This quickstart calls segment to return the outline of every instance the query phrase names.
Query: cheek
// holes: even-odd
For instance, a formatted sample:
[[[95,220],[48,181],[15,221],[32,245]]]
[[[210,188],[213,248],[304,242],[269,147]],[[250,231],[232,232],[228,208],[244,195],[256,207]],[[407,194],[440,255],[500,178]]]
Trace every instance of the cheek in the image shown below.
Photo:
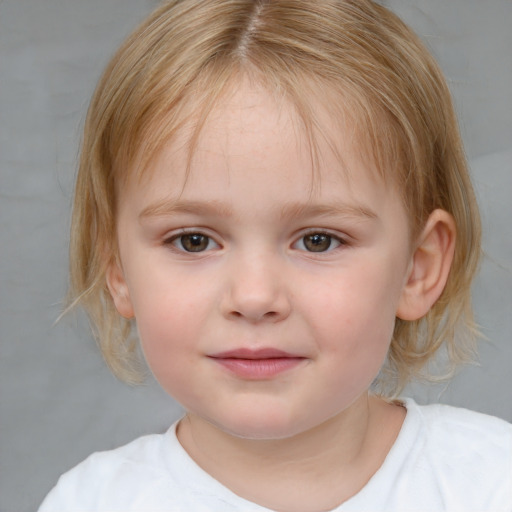
[[[150,371],[163,389],[181,403],[188,401],[190,382],[189,362],[193,356],[193,345],[191,341],[197,334],[194,329],[194,323],[191,318],[183,314],[181,309],[170,313],[159,311],[155,311],[143,317],[137,322],[137,326],[143,354]]]
[[[324,374],[327,380],[323,393],[331,398],[333,404],[348,403],[359,395],[362,390],[367,390],[378,375],[386,359],[394,328],[395,316],[390,310],[386,310],[378,300],[356,294],[349,294],[346,300],[340,300],[338,304],[326,303],[322,312],[319,309],[317,315],[324,320],[316,329],[320,334],[318,339],[319,349],[325,370]]]
[[[143,294],[139,294],[134,305],[137,328],[143,352],[149,367],[158,379],[162,375],[178,375],[187,350],[193,348],[192,340],[197,339],[200,314],[200,304],[178,285],[164,289],[159,286],[152,286],[148,283]]]
[[[309,317],[314,331],[320,333],[319,340],[323,340],[323,350],[338,358],[344,358],[357,367],[374,366],[378,369],[385,358],[394,329],[396,307],[399,295],[399,287],[392,271],[388,265],[364,264],[350,268],[350,271],[342,272],[333,279],[314,289],[310,295]]]
[[[198,323],[193,321],[194,317],[198,317],[208,300],[208,293],[203,280],[189,276],[184,271],[182,276],[178,271],[171,272],[166,265],[157,261],[145,272],[138,276],[136,281],[131,283],[130,294],[140,335],[144,343],[153,344],[159,340],[164,343],[170,338],[179,339],[186,335],[186,331],[193,328]]]

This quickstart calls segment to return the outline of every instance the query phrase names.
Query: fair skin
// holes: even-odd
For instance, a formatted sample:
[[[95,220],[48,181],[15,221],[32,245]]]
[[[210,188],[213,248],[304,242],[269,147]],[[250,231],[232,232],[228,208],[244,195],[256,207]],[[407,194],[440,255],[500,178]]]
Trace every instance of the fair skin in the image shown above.
[[[301,512],[329,510],[356,494],[379,468],[397,436],[406,413],[403,408],[369,395],[368,390],[386,358],[396,316],[409,319],[422,317],[442,292],[453,252],[454,232],[452,217],[438,210],[432,214],[417,242],[410,239],[408,220],[396,190],[381,180],[368,162],[360,162],[352,148],[350,131],[334,124],[325,111],[321,116],[327,133],[337,133],[338,153],[343,155],[343,168],[327,144],[322,144],[319,171],[314,179],[309,150],[294,111],[288,104],[277,104],[265,90],[244,81],[214,109],[202,131],[186,179],[187,153],[182,140],[169,143],[162,151],[143,180],[130,179],[120,191],[118,217],[119,262],[110,266],[107,281],[118,311],[127,318],[135,316],[145,358],[161,386],[188,410],[177,431],[181,444],[202,468],[240,496],[276,510]]]

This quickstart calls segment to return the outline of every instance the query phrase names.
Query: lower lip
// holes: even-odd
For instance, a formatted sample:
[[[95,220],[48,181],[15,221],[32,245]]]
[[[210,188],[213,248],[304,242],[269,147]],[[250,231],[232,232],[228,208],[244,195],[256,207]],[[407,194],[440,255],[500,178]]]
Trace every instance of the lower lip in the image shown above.
[[[263,380],[271,378],[295,368],[303,363],[305,359],[301,358],[286,357],[286,358],[250,359],[228,358],[211,358],[217,363],[232,373],[241,378],[253,380]]]

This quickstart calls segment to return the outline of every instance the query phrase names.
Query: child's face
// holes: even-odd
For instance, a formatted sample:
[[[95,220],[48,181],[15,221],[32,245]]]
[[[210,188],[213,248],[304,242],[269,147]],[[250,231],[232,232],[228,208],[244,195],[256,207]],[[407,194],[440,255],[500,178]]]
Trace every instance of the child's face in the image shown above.
[[[363,397],[385,359],[411,258],[408,221],[397,192],[377,178],[367,162],[360,161],[351,147],[351,136],[318,110],[326,131],[338,142],[345,169],[324,143],[320,145],[321,160],[318,174],[314,178],[309,150],[292,108],[277,105],[266,92],[240,83],[236,93],[214,110],[202,132],[184,189],[187,155],[183,143],[175,142],[161,152],[147,180],[129,182],[120,194],[118,233],[122,273],[109,278],[118,292],[116,304],[124,316],[135,315],[144,353],[150,368],[164,389],[197,417],[235,435],[257,438],[281,438],[303,432],[348,409],[358,398]]]

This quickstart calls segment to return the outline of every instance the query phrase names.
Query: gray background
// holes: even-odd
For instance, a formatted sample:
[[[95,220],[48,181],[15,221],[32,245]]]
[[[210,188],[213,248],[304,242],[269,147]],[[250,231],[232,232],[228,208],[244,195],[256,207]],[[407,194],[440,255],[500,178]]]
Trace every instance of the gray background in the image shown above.
[[[0,365],[0,508],[1,512],[33,511],[62,473],[94,451],[114,447],[144,433],[163,431],[180,413],[180,408],[152,382],[133,389],[116,381],[103,364],[81,315],[70,316],[54,326],[66,288],[68,221],[80,128],[92,89],[109,56],[136,22],[157,3],[152,0],[0,0],[0,249]],[[464,406],[512,420],[511,382],[512,334],[512,199],[512,0],[394,0],[387,2],[417,30],[437,56],[448,77],[455,98],[484,218],[486,259],[474,290],[478,318],[489,341],[481,346],[481,366],[464,369],[450,386],[412,386],[409,392],[421,402],[438,401]]]

